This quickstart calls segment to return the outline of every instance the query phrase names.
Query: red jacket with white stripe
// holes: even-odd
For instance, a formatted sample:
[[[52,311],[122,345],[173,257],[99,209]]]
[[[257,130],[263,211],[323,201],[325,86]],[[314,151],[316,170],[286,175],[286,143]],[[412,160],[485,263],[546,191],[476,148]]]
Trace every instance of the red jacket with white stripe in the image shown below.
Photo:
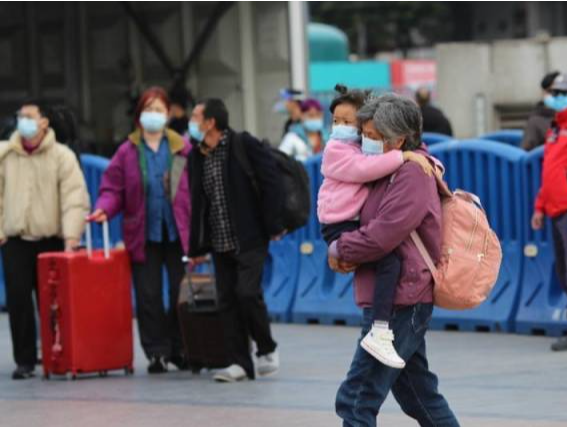
[[[543,213],[551,217],[557,217],[567,212],[567,110],[557,113],[555,120],[547,134],[545,143],[542,176],[542,186],[537,197],[535,204],[535,210]]]

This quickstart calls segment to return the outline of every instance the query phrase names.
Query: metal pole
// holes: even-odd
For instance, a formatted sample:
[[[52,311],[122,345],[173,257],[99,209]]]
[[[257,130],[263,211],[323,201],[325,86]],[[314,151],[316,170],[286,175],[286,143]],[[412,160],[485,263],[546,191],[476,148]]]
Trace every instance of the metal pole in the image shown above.
[[[307,15],[307,3],[300,1],[292,1],[288,3],[288,12],[289,24],[288,26],[290,45],[291,79],[291,86],[295,89],[301,90],[307,93],[309,89],[308,78],[308,62],[309,58],[307,32],[307,26],[308,22]]]

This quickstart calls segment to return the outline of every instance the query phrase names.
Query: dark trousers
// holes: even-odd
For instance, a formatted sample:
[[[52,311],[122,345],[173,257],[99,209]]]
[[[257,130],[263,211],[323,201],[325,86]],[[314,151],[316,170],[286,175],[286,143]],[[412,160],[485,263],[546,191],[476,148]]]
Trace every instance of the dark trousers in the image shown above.
[[[393,252],[376,262],[376,279],[373,300],[373,321],[389,322],[394,305],[396,289],[401,273],[401,259]],[[340,223],[330,224],[322,224],[321,228],[321,232],[325,240],[329,245],[334,241],[340,238],[343,233],[358,230],[360,226],[359,221],[345,221]]]
[[[552,219],[552,230],[554,242],[555,257],[557,277],[559,278],[559,282],[563,290],[567,293],[567,213]]]
[[[392,252],[384,257],[376,263],[376,279],[373,298],[373,321],[389,322],[391,318],[394,306],[396,291],[401,272],[401,261],[396,253]]]
[[[254,378],[254,367],[250,352],[249,336],[256,342],[259,356],[271,353],[276,349],[277,344],[272,338],[267,307],[263,299],[262,280],[264,265],[268,252],[267,245],[260,248],[237,254],[233,252],[223,253],[213,253],[214,260],[220,312],[230,350],[230,358],[233,363],[241,366],[250,378]]]
[[[372,323],[372,310],[364,309],[362,332],[347,377],[338,390],[336,400],[336,412],[343,421],[343,427],[376,427],[378,413],[390,390],[405,413],[416,420],[423,427],[458,427],[459,423],[445,399],[438,391],[438,378],[429,370],[426,352],[425,334],[430,321],[433,308],[432,304],[419,304],[394,311],[391,320],[391,325],[395,335],[395,347],[400,356],[407,362],[403,370],[390,368],[380,362],[359,346],[360,341],[370,330]]]
[[[60,251],[64,250],[64,242],[58,238],[51,238],[32,242],[23,240],[19,238],[10,238],[2,248],[3,262],[5,277],[7,305],[8,308],[14,360],[18,366],[34,366],[37,362],[37,338],[36,319],[33,298],[34,291],[38,302],[39,300],[37,290],[37,258],[40,253]]]
[[[179,295],[179,287],[184,275],[183,252],[180,241],[159,243],[147,242],[145,252],[147,260],[143,263],[133,263],[132,268],[136,299],[136,310],[141,343],[147,357],[156,356],[162,356],[169,359],[173,356],[177,356],[183,354],[183,349],[177,312],[177,303]],[[166,313],[163,302],[163,268],[164,264],[166,268],[169,282],[169,308]]]

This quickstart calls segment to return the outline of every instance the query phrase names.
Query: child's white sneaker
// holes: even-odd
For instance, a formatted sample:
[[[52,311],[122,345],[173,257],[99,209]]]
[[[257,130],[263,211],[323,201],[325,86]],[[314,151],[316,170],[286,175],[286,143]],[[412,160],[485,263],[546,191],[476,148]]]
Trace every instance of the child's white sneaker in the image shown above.
[[[405,362],[398,354],[393,345],[394,335],[391,329],[383,327],[372,326],[371,329],[361,342],[361,347],[380,362],[387,366],[398,369],[403,369],[405,366]]]

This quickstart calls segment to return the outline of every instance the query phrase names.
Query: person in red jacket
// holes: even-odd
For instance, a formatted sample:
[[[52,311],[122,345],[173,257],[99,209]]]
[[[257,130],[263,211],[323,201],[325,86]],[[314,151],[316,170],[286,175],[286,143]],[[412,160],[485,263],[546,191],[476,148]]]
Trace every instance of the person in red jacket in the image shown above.
[[[532,229],[537,230],[542,229],[545,216],[550,216],[552,223],[557,276],[563,289],[567,294],[567,74],[562,74],[556,78],[551,88],[552,97],[545,99],[546,105],[556,111],[555,118],[546,136],[543,162],[542,185],[535,203],[535,211],[532,218]],[[567,337],[562,337],[550,346],[555,351],[567,351]]]

